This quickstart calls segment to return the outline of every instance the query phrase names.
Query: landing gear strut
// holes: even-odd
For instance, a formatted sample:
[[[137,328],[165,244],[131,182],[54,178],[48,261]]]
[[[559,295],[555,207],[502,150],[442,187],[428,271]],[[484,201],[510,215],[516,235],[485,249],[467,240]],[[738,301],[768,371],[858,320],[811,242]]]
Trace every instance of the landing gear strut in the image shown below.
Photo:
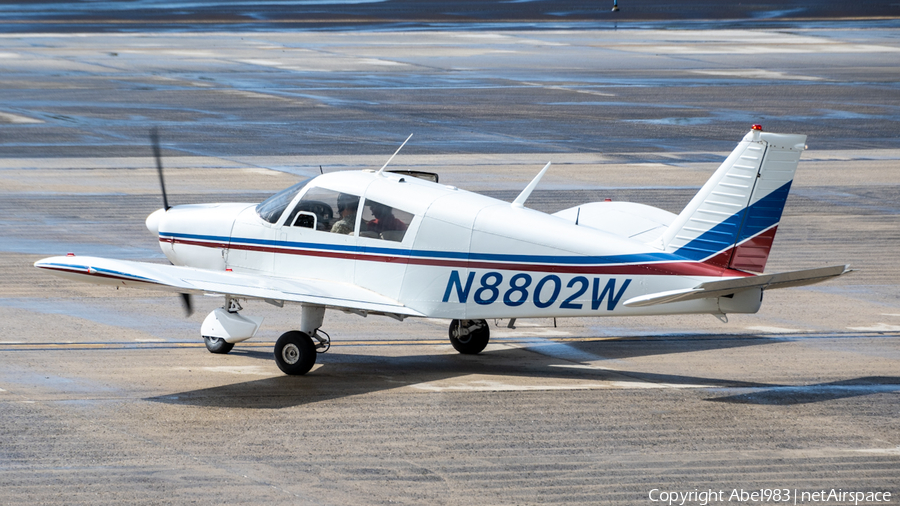
[[[477,354],[484,350],[488,343],[490,331],[488,323],[484,319],[474,320],[457,320],[453,319],[449,328],[449,336],[452,346],[459,352],[463,354]]]

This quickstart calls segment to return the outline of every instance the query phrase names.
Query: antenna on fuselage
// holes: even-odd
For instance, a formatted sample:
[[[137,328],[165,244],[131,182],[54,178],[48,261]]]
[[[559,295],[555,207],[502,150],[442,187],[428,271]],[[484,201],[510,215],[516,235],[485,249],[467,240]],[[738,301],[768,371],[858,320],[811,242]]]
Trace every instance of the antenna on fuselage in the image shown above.
[[[523,208],[525,202],[551,165],[549,161],[539,173],[517,197],[511,204],[514,207]]]
[[[382,175],[384,170],[396,155],[414,134],[411,133],[395,152],[388,160],[384,165],[377,173],[378,175]]]

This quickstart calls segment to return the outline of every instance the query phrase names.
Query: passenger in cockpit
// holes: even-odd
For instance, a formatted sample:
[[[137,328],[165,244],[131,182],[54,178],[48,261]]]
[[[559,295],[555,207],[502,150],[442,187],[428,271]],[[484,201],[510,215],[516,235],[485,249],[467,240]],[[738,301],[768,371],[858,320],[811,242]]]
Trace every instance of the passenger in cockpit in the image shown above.
[[[407,228],[407,224],[395,217],[391,207],[375,202],[371,202],[371,210],[375,218],[366,224],[366,230],[373,232],[380,233],[387,231],[405,231]]]

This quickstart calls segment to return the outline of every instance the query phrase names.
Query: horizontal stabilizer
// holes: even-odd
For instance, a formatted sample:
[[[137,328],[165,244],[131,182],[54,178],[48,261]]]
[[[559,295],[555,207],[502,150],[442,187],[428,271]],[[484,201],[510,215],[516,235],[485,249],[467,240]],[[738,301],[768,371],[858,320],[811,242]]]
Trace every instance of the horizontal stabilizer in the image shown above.
[[[674,302],[726,296],[747,290],[759,288],[763,290],[810,285],[843,275],[851,271],[848,265],[840,265],[828,267],[755,276],[717,281],[705,282],[693,288],[654,293],[633,298],[623,303],[627,307],[643,307]]]

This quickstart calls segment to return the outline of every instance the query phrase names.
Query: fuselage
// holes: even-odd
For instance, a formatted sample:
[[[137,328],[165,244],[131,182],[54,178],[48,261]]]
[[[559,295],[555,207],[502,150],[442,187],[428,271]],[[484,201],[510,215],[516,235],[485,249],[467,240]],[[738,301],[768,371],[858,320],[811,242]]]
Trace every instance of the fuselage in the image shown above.
[[[701,299],[648,308],[622,306],[623,301],[645,294],[689,288],[707,280],[746,276],[750,274],[670,254],[643,242],[582,225],[566,219],[452,187],[397,174],[361,171],[324,174],[281,194],[281,202],[177,206],[148,217],[148,228],[158,233],[162,250],[173,264],[215,270],[230,270],[285,278],[324,279],[358,285],[399,302],[428,316],[459,319],[630,315],[651,314],[757,312],[760,302],[759,293],[753,291],[729,298]],[[374,215],[386,207],[392,212],[388,219]]]

